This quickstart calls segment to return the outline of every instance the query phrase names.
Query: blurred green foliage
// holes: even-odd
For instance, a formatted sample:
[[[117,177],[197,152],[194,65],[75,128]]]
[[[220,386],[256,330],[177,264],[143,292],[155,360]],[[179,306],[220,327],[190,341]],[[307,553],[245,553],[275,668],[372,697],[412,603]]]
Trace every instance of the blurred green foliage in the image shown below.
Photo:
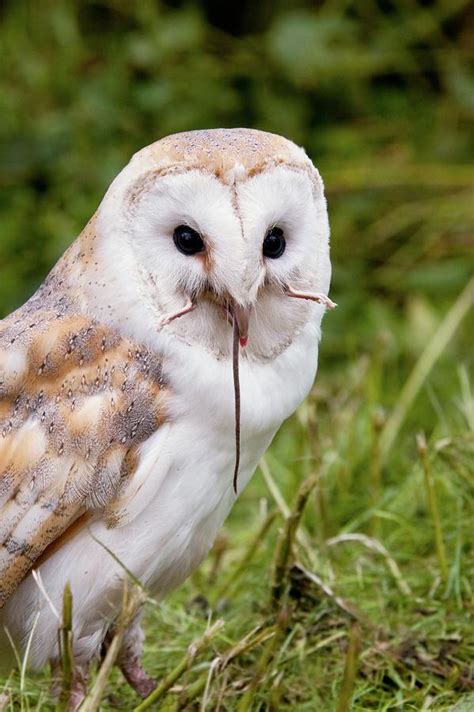
[[[334,293],[350,294],[352,308],[359,308],[368,295],[382,293],[399,302],[416,290],[435,298],[453,298],[471,269],[466,259],[471,248],[472,203],[469,193],[470,118],[474,109],[474,88],[468,73],[471,10],[466,0],[398,1],[335,0],[324,2],[264,3],[256,9],[252,3],[174,2],[107,0],[101,2],[56,0],[29,2],[15,0],[3,3],[1,12],[0,157],[1,204],[0,245],[0,312],[6,312],[27,297],[95,209],[107,185],[135,150],[168,133],[195,128],[222,126],[252,126],[281,133],[304,145],[326,179],[332,221],[335,268]]]

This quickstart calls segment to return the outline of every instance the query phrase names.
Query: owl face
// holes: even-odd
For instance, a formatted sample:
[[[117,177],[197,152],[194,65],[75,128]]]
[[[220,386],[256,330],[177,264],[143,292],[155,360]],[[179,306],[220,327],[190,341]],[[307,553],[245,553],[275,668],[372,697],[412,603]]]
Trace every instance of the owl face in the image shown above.
[[[288,298],[288,289],[327,293],[330,277],[327,211],[320,177],[303,151],[282,138],[248,130],[220,130],[179,135],[164,140],[137,154],[109,191],[101,211],[105,234],[112,234],[122,250],[125,245],[146,299],[150,301],[163,329],[190,343],[198,343],[220,356],[228,354],[231,343],[231,323],[234,318],[238,322],[241,345],[246,346],[247,354],[257,358],[271,358],[288,346],[309,320],[323,314],[324,307],[307,301]]]

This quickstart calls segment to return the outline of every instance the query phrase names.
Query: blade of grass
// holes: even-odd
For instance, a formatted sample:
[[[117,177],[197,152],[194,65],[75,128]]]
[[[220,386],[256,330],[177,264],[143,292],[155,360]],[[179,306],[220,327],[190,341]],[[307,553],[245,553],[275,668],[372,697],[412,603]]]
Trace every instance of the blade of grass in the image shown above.
[[[254,538],[250,543],[240,561],[234,569],[231,574],[215,592],[210,598],[211,603],[214,604],[225,595],[244,571],[252,559],[268,531],[275,520],[278,513],[276,509],[268,514]]]
[[[385,418],[384,411],[380,408],[376,408],[373,414],[372,421],[372,437],[370,467],[370,486],[371,490],[370,494],[372,507],[375,509],[371,520],[371,531],[372,535],[377,536],[379,528],[379,519],[374,514],[380,498],[382,486],[381,475],[380,440],[380,436],[384,426]]]
[[[345,631],[338,631],[332,634],[326,638],[320,641],[315,645],[303,651],[297,650],[289,654],[280,661],[281,666],[287,663],[302,655],[305,659],[309,656],[320,650],[325,647],[327,647],[338,640],[347,636],[347,632]]]
[[[380,437],[380,457],[381,465],[385,461],[395,441],[411,406],[416,398],[424,382],[474,302],[474,278],[472,278],[465,287],[442,321],[419,358],[401,391],[394,408],[387,420]]]
[[[436,494],[431,475],[427,443],[423,433],[419,433],[416,437],[417,450],[421,461],[424,475],[424,479],[428,505],[432,521],[435,539],[435,545],[440,572],[443,583],[446,584],[448,579],[448,570],[445,549],[443,540],[441,522],[437,502]]]
[[[345,542],[359,542],[367,548],[382,555],[400,590],[405,596],[411,596],[412,592],[408,584],[403,577],[399,568],[396,562],[386,549],[378,540],[359,533],[342,534],[327,541],[327,546],[331,546]]]
[[[247,712],[252,709],[254,703],[255,693],[264,677],[271,672],[271,662],[283,637],[288,624],[289,612],[286,606],[279,609],[275,624],[275,634],[268,639],[257,664],[252,679],[248,688],[242,697],[237,707],[237,712]]]

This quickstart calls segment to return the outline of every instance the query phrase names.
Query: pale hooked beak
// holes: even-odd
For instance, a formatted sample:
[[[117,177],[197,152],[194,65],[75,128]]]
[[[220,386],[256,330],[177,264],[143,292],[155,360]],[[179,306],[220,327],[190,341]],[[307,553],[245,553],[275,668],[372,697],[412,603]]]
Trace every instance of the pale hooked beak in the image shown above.
[[[252,306],[244,307],[233,302],[228,308],[232,318],[236,320],[239,336],[239,342],[241,347],[245,347],[248,342],[249,319],[253,308]]]

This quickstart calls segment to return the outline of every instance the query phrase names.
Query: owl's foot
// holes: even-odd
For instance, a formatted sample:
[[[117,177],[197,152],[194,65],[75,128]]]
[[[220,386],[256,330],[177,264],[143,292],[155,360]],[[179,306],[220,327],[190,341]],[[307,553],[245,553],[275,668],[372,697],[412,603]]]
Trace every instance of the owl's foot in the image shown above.
[[[127,681],[140,697],[144,698],[148,696],[156,686],[156,681],[146,673],[142,666],[141,661],[143,650],[144,635],[141,624],[142,611],[139,611],[132,623],[125,631],[117,658],[116,663]],[[107,645],[107,639],[114,633],[112,630],[105,640]]]
[[[67,712],[76,712],[83,701],[87,693],[87,686],[89,670],[89,665],[76,665],[74,670],[66,708]],[[53,660],[51,664],[52,684],[51,693],[54,699],[58,700],[62,699],[63,692],[62,691],[62,674],[60,660]]]
[[[67,708],[67,712],[76,712],[85,698],[87,693],[87,683],[88,675],[86,669],[81,666],[77,666],[74,673]]]
[[[131,658],[125,661],[121,661],[119,665],[121,671],[127,681],[140,697],[145,698],[155,689],[157,682],[150,676],[146,673],[142,666],[139,658]]]

